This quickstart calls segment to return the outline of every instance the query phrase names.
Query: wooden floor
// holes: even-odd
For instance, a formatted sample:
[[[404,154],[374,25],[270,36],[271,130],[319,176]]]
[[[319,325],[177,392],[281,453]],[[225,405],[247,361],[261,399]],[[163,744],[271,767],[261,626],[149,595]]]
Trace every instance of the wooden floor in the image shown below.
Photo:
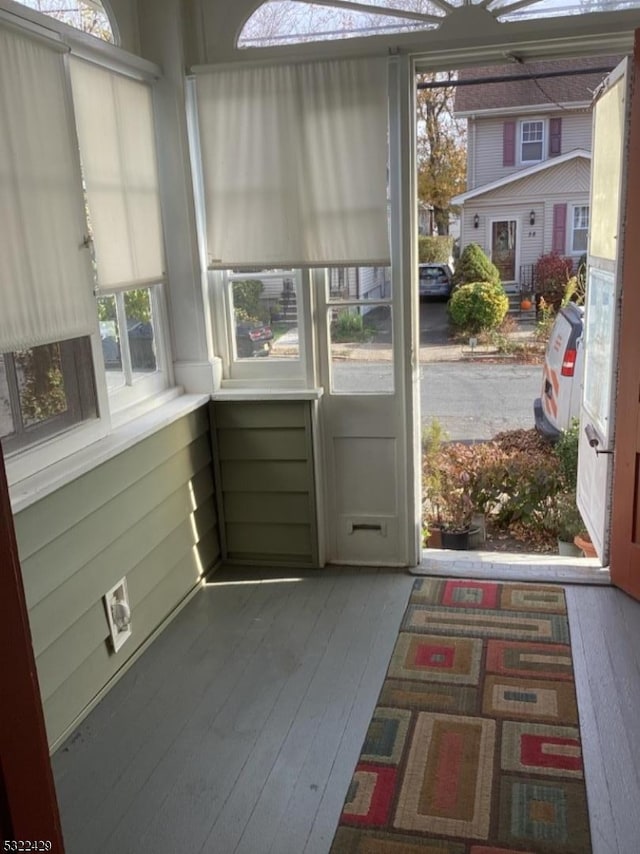
[[[238,571],[221,575],[193,599],[54,756],[53,762],[67,854],[267,854],[327,854],[344,798],[379,691],[414,578],[399,571],[328,570],[260,581]],[[640,605],[613,588],[579,586],[565,587],[569,610],[595,854],[635,854],[640,848]]]

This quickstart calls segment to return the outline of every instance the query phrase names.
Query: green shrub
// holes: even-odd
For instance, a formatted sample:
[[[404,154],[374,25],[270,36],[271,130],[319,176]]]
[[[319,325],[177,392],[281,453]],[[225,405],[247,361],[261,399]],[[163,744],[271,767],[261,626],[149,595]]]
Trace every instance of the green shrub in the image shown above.
[[[457,263],[453,279],[454,285],[478,282],[487,282],[499,284],[501,280],[498,269],[489,259],[478,243],[470,243],[464,249]]]
[[[553,448],[555,456],[558,458],[567,489],[574,490],[577,482],[578,460],[579,420],[575,417],[568,428],[562,431],[560,436],[555,444]]]
[[[542,294],[547,303],[559,308],[562,302],[567,284],[573,273],[573,259],[560,256],[558,252],[551,252],[540,257],[535,265],[534,272],[535,285],[538,293]]]
[[[508,311],[509,303],[508,299],[501,284],[480,281],[462,285],[453,294],[449,302],[448,310],[452,323],[461,330],[474,334],[496,328],[500,325]]]
[[[428,236],[420,235],[418,238],[418,251],[420,263],[447,263],[452,255],[453,249],[453,237],[444,235],[440,236]]]
[[[362,315],[345,309],[339,312],[337,318],[333,321],[331,329],[331,337],[334,342],[342,343],[351,342],[363,342],[369,340],[372,334],[371,330],[366,327]]]
[[[250,279],[243,281],[237,281],[233,282],[233,300],[236,319],[239,321],[262,322],[268,321],[270,318],[268,309],[261,299],[261,295],[264,288],[263,281]]]

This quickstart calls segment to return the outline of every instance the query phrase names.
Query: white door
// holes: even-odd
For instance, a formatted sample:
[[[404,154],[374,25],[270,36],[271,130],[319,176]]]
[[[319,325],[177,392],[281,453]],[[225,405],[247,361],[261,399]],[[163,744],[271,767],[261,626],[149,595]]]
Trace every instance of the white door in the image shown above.
[[[419,438],[412,414],[419,403],[415,342],[418,338],[417,307],[417,261],[411,236],[416,232],[413,141],[415,115],[406,96],[410,84],[409,59],[404,57],[389,61],[391,241],[392,268],[354,268],[318,273],[314,288],[318,336],[318,374],[324,393],[319,405],[324,454],[324,519],[326,560],[332,562],[383,565],[414,565],[419,557],[419,477]]]
[[[628,121],[630,102],[626,58],[608,77],[594,105],[590,222],[587,269],[587,293],[585,317],[584,374],[580,427],[578,482],[578,504],[599,557],[604,565],[608,563],[612,496],[613,455],[615,444],[615,407],[621,296],[621,271],[624,242],[623,212],[625,200]]]

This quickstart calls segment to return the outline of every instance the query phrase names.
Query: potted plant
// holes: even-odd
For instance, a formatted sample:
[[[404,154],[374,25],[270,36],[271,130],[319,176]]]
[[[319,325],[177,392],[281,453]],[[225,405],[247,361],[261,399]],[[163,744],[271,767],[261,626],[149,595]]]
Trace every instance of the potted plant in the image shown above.
[[[476,510],[472,494],[472,478],[470,473],[464,466],[450,459],[445,461],[439,475],[440,483],[440,490],[437,500],[437,516],[441,527],[442,547],[450,549],[465,550],[470,549],[470,537],[478,531],[472,528],[472,518]]]
[[[423,517],[425,521],[423,533],[423,543],[430,548],[442,548],[441,531],[441,524],[438,510],[442,488],[439,459],[444,441],[447,439],[447,435],[438,419],[433,417],[428,426],[424,427],[422,433],[423,497]]]
[[[574,537],[574,544],[582,553],[586,557],[597,557],[596,549],[588,533],[584,529]]]
[[[561,492],[554,496],[548,508],[545,518],[545,528],[557,537],[559,554],[567,556],[581,556],[582,552],[574,543],[574,537],[584,531],[584,523],[577,507],[575,492]]]

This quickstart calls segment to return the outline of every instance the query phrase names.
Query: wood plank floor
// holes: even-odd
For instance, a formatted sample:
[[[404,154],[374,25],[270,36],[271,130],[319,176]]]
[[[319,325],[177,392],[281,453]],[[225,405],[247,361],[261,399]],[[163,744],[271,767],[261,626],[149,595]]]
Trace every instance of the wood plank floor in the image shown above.
[[[219,575],[187,606],[56,753],[53,762],[67,854],[323,854],[328,852],[347,788],[384,675],[414,578],[406,573],[383,570],[327,570],[290,575],[236,570]],[[613,588],[566,586],[582,731],[593,840],[596,854],[632,854],[640,849],[640,715],[640,605]]]

